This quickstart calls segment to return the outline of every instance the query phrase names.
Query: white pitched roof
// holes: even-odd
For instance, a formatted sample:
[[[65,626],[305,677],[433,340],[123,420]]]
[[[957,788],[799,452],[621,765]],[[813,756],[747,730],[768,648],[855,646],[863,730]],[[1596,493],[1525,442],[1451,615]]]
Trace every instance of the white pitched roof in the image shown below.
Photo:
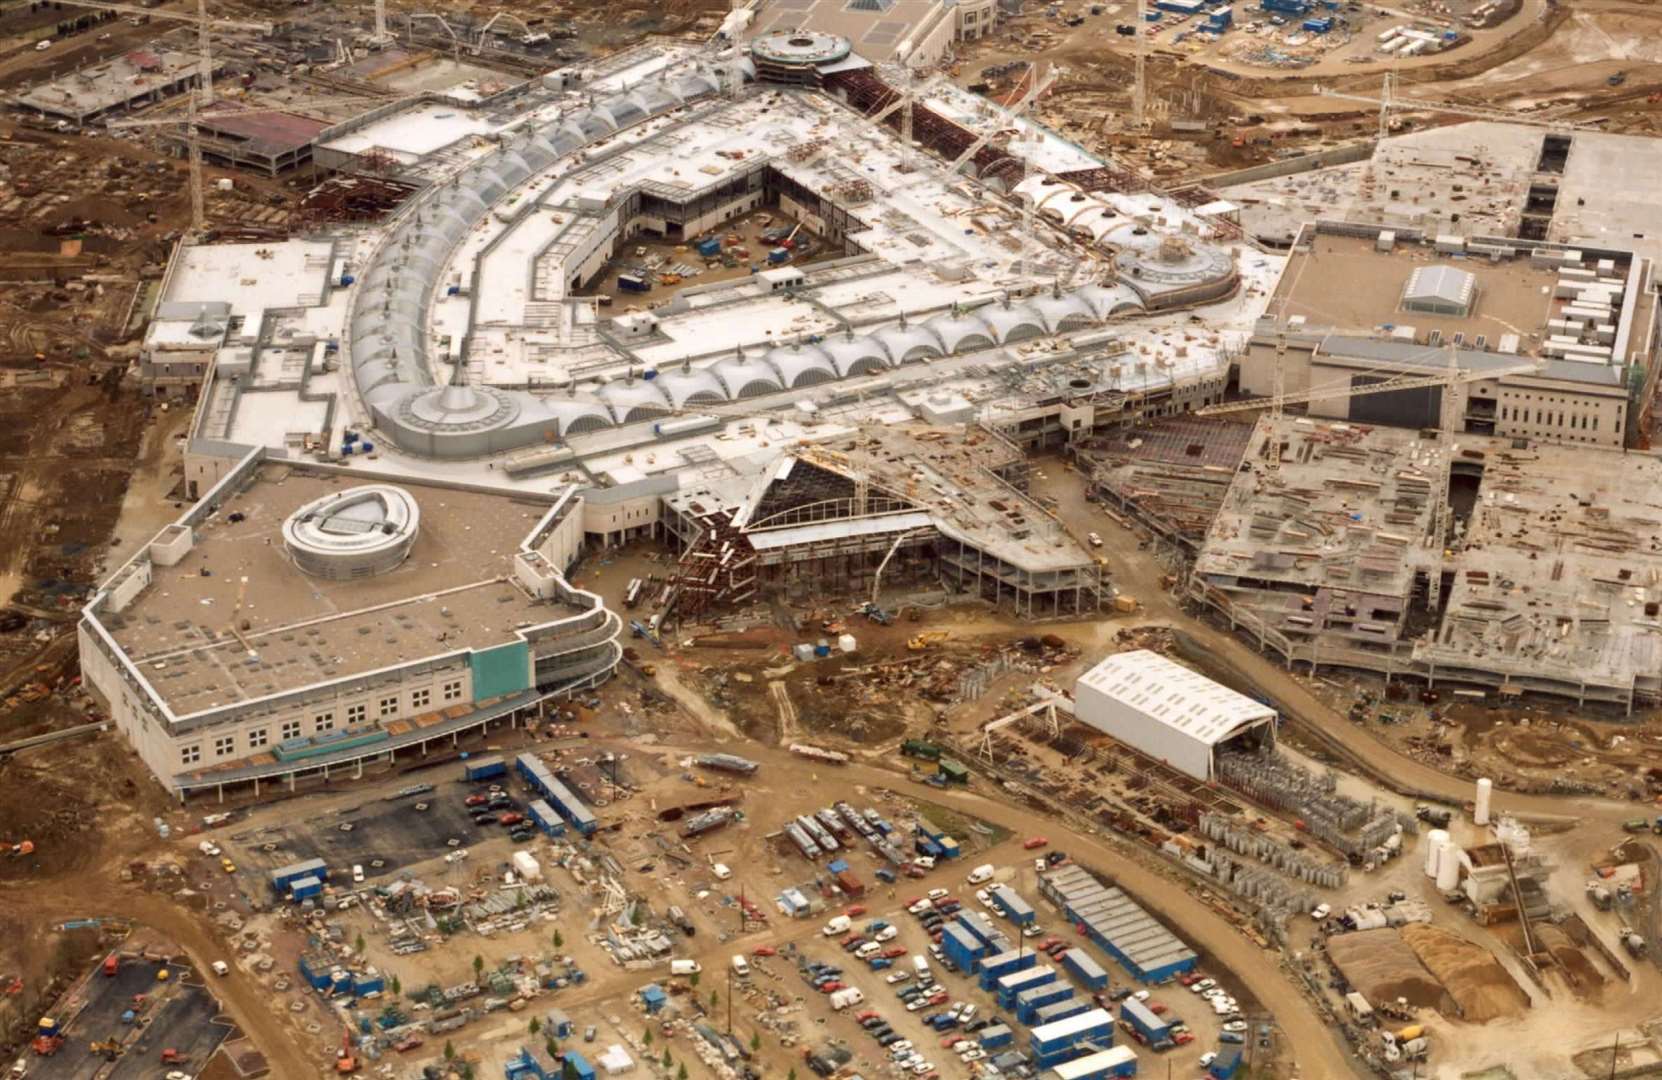
[[[1210,746],[1228,738],[1244,724],[1275,717],[1275,710],[1147,649],[1112,654],[1080,677],[1078,681]]]

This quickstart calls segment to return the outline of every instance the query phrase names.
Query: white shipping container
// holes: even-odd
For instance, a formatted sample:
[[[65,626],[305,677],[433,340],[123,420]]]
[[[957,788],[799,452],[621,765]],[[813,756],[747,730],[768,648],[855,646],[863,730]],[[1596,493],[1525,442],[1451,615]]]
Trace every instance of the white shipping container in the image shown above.
[[[516,851],[512,857],[514,869],[524,881],[537,882],[542,880],[542,873],[539,862],[527,851]]]

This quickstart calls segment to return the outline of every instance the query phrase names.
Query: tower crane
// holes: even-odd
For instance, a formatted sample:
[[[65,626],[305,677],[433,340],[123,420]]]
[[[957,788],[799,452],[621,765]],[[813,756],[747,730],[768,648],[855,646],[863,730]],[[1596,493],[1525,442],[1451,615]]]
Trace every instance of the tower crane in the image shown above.
[[[1401,96],[1396,93],[1396,73],[1387,71],[1383,77],[1379,98],[1341,92],[1324,87],[1317,87],[1318,94],[1330,98],[1378,106],[1378,137],[1384,139],[1389,133],[1390,110],[1442,112],[1475,119],[1552,128],[1597,131],[1599,127],[1558,118],[1552,115],[1532,117],[1521,113]]]
[[[1214,416],[1268,407],[1274,432],[1285,405],[1350,398],[1370,394],[1434,387],[1441,388],[1438,437],[1440,478],[1433,486],[1432,516],[1426,542],[1440,557],[1447,536],[1449,508],[1448,489],[1460,419],[1459,395],[1451,391],[1462,385],[1514,375],[1540,373],[1546,361],[1532,358],[1493,368],[1461,370],[1458,365],[1458,345],[1446,346],[1447,368],[1423,376],[1399,371],[1376,382],[1356,386],[1348,379],[1292,394],[1282,392],[1286,346],[1284,332],[1277,336],[1273,386],[1276,392],[1270,397],[1212,405],[1195,410],[1196,415]],[[1440,601],[1442,582],[1440,569],[1428,574],[1428,602],[1434,610]],[[1270,471],[1277,471],[1280,453],[1277,447],[1265,465]]]
[[[265,34],[273,32],[273,25],[268,22],[257,22],[208,16],[205,0],[197,0],[195,13],[190,13],[148,8],[129,4],[102,2],[98,0],[62,0],[65,5],[194,23],[198,26],[199,82],[204,95],[203,106],[213,102],[213,77],[210,36],[210,27],[253,30]]]
[[[192,234],[199,237],[206,231],[205,198],[199,123],[204,107],[195,91],[187,95],[186,116],[151,117],[110,121],[107,126],[112,129],[177,126],[182,122],[185,128],[189,167],[189,185],[192,211],[191,226]],[[326,106],[354,104],[383,104],[387,99],[359,95],[306,99],[264,107],[247,108],[239,107],[222,115],[242,116],[295,111]]]
[[[1029,72],[1029,88],[1020,100],[1003,114],[1003,120],[1012,121],[1023,115],[1052,84],[1056,77],[1054,68],[1047,67],[1042,74],[1035,69]],[[950,164],[948,171],[955,173],[976,155],[1002,128],[1001,123],[995,122]]]
[[[905,109],[902,119],[902,140],[910,147],[913,140],[913,107],[917,99],[926,95],[945,78],[944,74],[938,73],[919,83],[914,77],[912,84],[892,101],[869,118],[875,124],[883,124],[896,110]]]

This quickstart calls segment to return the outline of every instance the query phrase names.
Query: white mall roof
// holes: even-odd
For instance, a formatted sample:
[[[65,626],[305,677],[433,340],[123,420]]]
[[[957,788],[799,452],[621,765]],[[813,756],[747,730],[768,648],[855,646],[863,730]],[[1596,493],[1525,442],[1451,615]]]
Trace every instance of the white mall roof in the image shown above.
[[[1236,733],[1244,725],[1275,717],[1275,710],[1147,649],[1111,655],[1079,678],[1078,688],[1088,687],[1149,717],[1159,721],[1210,747]]]

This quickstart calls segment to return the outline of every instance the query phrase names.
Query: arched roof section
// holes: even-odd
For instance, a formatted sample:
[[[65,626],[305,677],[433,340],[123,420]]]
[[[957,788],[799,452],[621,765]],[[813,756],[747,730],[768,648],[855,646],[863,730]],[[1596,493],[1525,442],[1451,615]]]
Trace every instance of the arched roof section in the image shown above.
[[[995,343],[1002,344],[1017,342],[1043,336],[1047,331],[1042,317],[1026,303],[1004,306],[996,306],[981,309],[977,312],[993,330]]]
[[[1096,320],[1095,314],[1087,302],[1076,294],[1070,293],[1059,297],[1047,295],[1030,300],[1029,305],[1043,322],[1050,333],[1060,333],[1084,328]]]
[[[997,342],[996,331],[978,314],[962,313],[956,314],[948,312],[934,317],[926,322],[925,326],[936,334],[945,352],[953,354],[966,350],[989,348]]]
[[[630,97],[640,102],[642,108],[648,113],[654,115],[676,108],[682,103],[680,98],[661,85],[649,85],[638,88]]]
[[[660,390],[676,408],[691,404],[728,401],[727,389],[717,377],[706,369],[694,368],[689,371],[678,368],[673,370],[660,373],[655,380]]]
[[[1086,303],[1099,320],[1120,314],[1139,312],[1145,310],[1140,295],[1129,287],[1121,284],[1109,286],[1086,285],[1073,294]]]
[[[731,399],[736,400],[776,392],[785,387],[775,369],[768,364],[735,356],[723,359],[705,369],[722,383]]]
[[[859,335],[855,336],[837,336],[824,341],[821,346],[829,356],[838,377],[843,378],[880,371],[890,366],[889,354],[882,343],[869,336]]]
[[[621,128],[637,122],[647,117],[648,111],[635,95],[631,94],[607,103],[606,108],[613,119],[617,127]]]
[[[655,384],[657,380],[627,379],[607,383],[597,390],[595,396],[608,407],[617,423],[628,423],[669,412],[670,402]]]
[[[668,85],[685,100],[716,92],[721,88],[714,78],[704,73],[695,73],[680,77]]]
[[[763,361],[773,367],[778,373],[781,381],[786,388],[809,386],[833,380],[838,376],[829,356],[819,347],[812,345],[792,345],[773,348],[763,357]]]
[[[1100,240],[1117,248],[1148,252],[1159,248],[1160,237],[1151,230],[1128,220],[1123,220],[1103,234]]]
[[[919,362],[943,355],[946,351],[938,334],[926,325],[913,325],[907,326],[893,325],[882,329],[871,335],[872,339],[884,348],[894,366],[912,362]]]
[[[597,401],[578,398],[550,398],[539,398],[539,403],[555,420],[562,437],[614,426],[612,415],[604,405]]]

